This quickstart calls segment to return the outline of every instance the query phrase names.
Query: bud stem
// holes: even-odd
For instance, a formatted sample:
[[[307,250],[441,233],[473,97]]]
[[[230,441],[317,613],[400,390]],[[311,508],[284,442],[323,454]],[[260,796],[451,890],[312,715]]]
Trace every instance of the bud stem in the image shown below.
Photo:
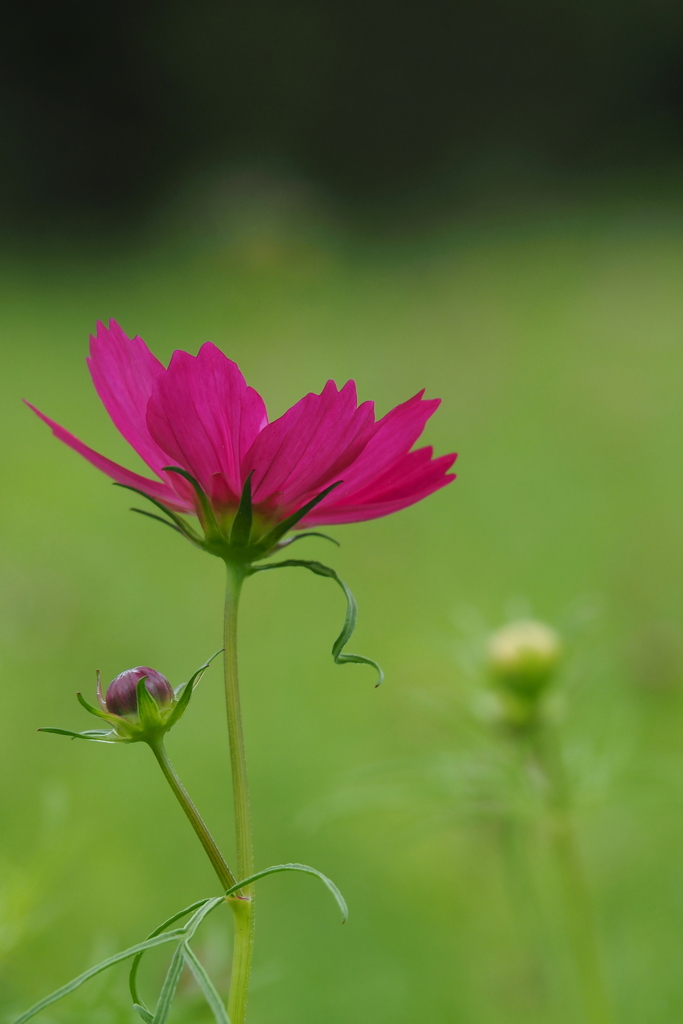
[[[221,882],[222,888],[227,889],[235,885],[236,881],[218,847],[176,772],[168,756],[162,740],[149,744],[158,762],[165,777],[187,816]]]
[[[224,646],[225,690],[234,806],[237,855],[237,874],[240,879],[248,877],[254,873],[251,817],[239,688],[237,653],[237,616],[239,599],[245,571],[240,567],[227,563],[227,579],[224,630]],[[254,942],[254,897],[252,886],[243,889],[242,898],[230,900],[234,915],[235,932],[228,1011],[231,1024],[244,1024]]]
[[[547,800],[550,813],[550,835],[562,887],[567,917],[569,937],[576,962],[587,1020],[592,1024],[613,1024],[613,1016],[603,972],[590,894],[583,868],[572,815],[567,781],[561,751],[551,727],[546,723],[539,723],[532,736],[532,751],[547,783]]]

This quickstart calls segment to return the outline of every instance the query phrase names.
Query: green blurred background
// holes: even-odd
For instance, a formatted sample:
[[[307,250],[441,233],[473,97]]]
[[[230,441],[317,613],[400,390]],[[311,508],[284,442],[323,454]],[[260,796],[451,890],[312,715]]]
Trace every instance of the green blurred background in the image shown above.
[[[683,428],[683,201],[681,157],[683,21],[675,4],[462,5],[256,5],[248,10],[207,0],[188,13],[180,4],[114,5],[100,29],[89,4],[17,6],[1,43],[0,456],[0,670],[3,680],[0,749],[0,1013],[7,1019],[99,958],[139,939],[173,911],[216,890],[212,873],[147,750],[72,743],[36,732],[39,726],[91,727],[74,695],[134,664],[150,664],[179,684],[221,644],[221,565],[128,510],[130,499],[65,447],[20,402],[25,397],[98,450],[134,468],[136,462],[97,400],[83,360],[94,321],[114,317],[163,359],[211,339],[238,363],[276,417],[304,393],[352,377],[382,413],[423,387],[444,401],[425,433],[438,452],[459,451],[457,483],[392,518],[330,530],[343,547],[307,540],[299,553],[334,564],[359,599],[359,624],[350,649],[379,659],[387,674],[382,688],[364,666],[334,667],[329,651],[345,613],[338,589],[308,574],[267,574],[248,583],[242,617],[240,651],[258,866],[290,860],[313,864],[339,883],[352,912],[343,928],[328,895],[310,877],[276,876],[260,883],[252,1024],[581,1024],[583,1019],[536,785],[515,772],[513,752],[489,725],[482,653],[488,631],[511,618],[534,614],[562,630],[568,650],[553,705],[564,747],[607,976],[619,1024],[669,1024],[683,1015],[683,611],[680,444]],[[213,667],[169,744],[170,754],[212,828],[231,851],[230,790],[219,668]],[[121,968],[49,1011],[45,1021],[108,1024],[134,1020]],[[197,949],[222,985],[230,959],[230,921],[217,915],[205,927]],[[191,983],[183,984],[178,1024],[208,1021]],[[162,954],[150,956],[145,983],[150,1000],[163,966]]]

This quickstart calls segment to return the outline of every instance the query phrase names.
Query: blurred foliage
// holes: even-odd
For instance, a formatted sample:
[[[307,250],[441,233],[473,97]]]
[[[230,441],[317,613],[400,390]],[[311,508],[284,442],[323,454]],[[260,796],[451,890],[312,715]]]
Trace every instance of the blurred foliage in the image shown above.
[[[134,467],[135,461],[98,403],[84,364],[88,333],[97,318],[115,317],[163,357],[211,338],[238,362],[276,416],[308,389],[353,376],[382,412],[423,387],[444,400],[426,433],[438,451],[460,450],[458,482],[423,503],[388,519],[332,530],[343,546],[331,558],[360,601],[356,647],[381,661],[388,679],[378,691],[370,668],[334,666],[328,652],[343,615],[343,597],[323,579],[275,572],[249,581],[244,601],[241,658],[258,866],[292,860],[313,864],[336,880],[350,903],[350,921],[342,928],[326,894],[305,878],[276,876],[261,883],[251,1021],[346,1024],[579,1022],[536,789],[488,721],[481,667],[482,638],[508,617],[535,614],[561,629],[570,653],[553,701],[573,782],[582,845],[619,1022],[669,1024],[683,1013],[683,662],[681,561],[683,306],[683,207],[648,194],[632,200],[616,191],[609,201],[563,205],[543,213],[379,238],[267,216],[222,231],[221,214],[191,241],[100,248],[86,256],[62,249],[3,263],[1,294],[0,456],[3,486],[0,576],[1,776],[0,995],[5,1014],[24,1007],[107,953],[137,940],[175,910],[216,890],[210,869],[146,749],[94,747],[36,733],[38,726],[85,727],[74,693],[136,664],[150,664],[174,679],[182,678],[216,649],[221,627],[222,568],[174,535],[129,513],[127,496],[59,443],[19,402],[25,396],[99,450]],[[230,851],[228,764],[218,668],[211,668],[170,745],[171,756],[210,824]],[[71,1024],[130,1021],[123,970],[95,982],[49,1016]],[[225,977],[230,945],[228,920],[209,922],[198,947],[217,978]],[[205,1020],[189,981],[177,1020]],[[164,959],[151,956],[142,985],[151,993]],[[309,557],[322,557],[324,541],[312,540]]]
[[[681,151],[683,120],[683,8],[674,0],[549,0],[466,0],[457,4],[441,0],[346,0],[261,0],[247,5],[230,0],[153,0],[145,4],[122,0],[104,7],[81,0],[29,0],[8,10],[0,37],[0,218],[19,226],[63,220],[115,224],[157,204],[193,176],[213,167],[265,166],[308,177],[333,194],[351,201],[391,197],[443,175],[456,195],[462,193],[461,177],[494,170],[502,182],[519,163],[527,174],[548,168],[593,170],[625,161],[640,167]]]

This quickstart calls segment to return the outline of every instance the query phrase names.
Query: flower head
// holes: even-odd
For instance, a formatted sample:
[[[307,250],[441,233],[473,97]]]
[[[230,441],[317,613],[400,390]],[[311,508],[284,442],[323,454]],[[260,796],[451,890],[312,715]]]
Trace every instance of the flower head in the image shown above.
[[[145,679],[145,688],[159,707],[164,708],[173,702],[175,696],[173,688],[165,676],[151,668],[141,666],[127,670],[119,674],[108,686],[102,709],[117,716],[136,715],[138,711],[138,703],[137,688],[140,681]]]
[[[78,692],[77,697],[80,704],[91,714],[107,723],[108,728],[77,733],[59,728],[45,728],[41,731],[99,742],[110,743],[145,742],[155,746],[183,715],[195,689],[217,652],[194,673],[188,682],[174,689],[166,677],[152,668],[141,666],[126,670],[114,678],[103,695],[99,671],[97,675],[97,706],[93,706]]]
[[[167,369],[157,360],[140,337],[128,338],[113,320],[108,328],[100,323],[92,339],[88,364],[95,388],[118,430],[148,465],[155,478],[142,477],[96,452],[32,406],[57,437],[117,482],[140,492],[171,513],[196,514],[218,554],[229,539],[242,500],[248,490],[248,518],[240,522],[245,544],[253,546],[276,526],[297,527],[353,522],[381,517],[409,506],[451,482],[455,454],[434,458],[431,446],[411,451],[440,400],[425,400],[421,392],[376,421],[372,402],[358,404],[353,380],[340,389],[330,380],[320,394],[309,393],[280,417],[269,423],[264,400],[248,385],[238,367],[210,342],[203,345],[196,357],[176,350]]]
[[[562,645],[558,633],[547,624],[533,620],[523,620],[510,623],[494,632],[490,639],[488,647],[488,664],[492,680],[500,700],[500,709],[507,724],[519,729],[529,728],[536,722],[541,711],[542,698],[552,680],[562,656]]]
[[[545,623],[533,620],[523,620],[511,623],[497,630],[491,637],[488,651],[491,670],[498,684],[526,694],[538,693],[548,683],[558,663],[561,653],[561,643],[557,632]]]

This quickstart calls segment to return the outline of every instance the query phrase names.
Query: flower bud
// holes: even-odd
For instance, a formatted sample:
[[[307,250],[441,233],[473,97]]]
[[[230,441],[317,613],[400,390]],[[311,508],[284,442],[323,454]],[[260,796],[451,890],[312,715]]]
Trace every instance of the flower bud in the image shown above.
[[[174,691],[166,677],[151,668],[142,666],[130,669],[121,673],[112,681],[107,689],[105,700],[107,710],[112,714],[123,716],[135,716],[138,710],[137,686],[142,677],[146,677],[145,682],[145,688],[154,699],[159,707],[166,707],[174,700]]]
[[[514,622],[496,631],[489,642],[488,655],[489,666],[497,685],[526,698],[536,698],[549,682],[561,656],[561,643],[558,634],[549,626],[541,622],[529,620]]]

